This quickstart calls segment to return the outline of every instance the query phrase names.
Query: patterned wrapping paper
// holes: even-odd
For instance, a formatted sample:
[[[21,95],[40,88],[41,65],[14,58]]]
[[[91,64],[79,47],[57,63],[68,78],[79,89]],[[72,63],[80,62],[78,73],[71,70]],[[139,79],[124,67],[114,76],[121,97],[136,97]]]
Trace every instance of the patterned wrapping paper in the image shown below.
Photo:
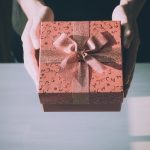
[[[120,22],[116,21],[56,21],[54,22],[42,22],[41,27],[41,43],[39,63],[40,72],[40,76],[39,93],[40,100],[43,105],[45,111],[85,111],[116,110],[120,110],[121,105],[123,98],[123,88],[122,65],[121,38]],[[55,41],[64,33],[73,40],[79,45],[84,38],[88,39],[89,37],[93,36],[97,36],[99,43],[101,39],[101,34],[108,42],[101,47],[99,52],[101,56],[99,62],[105,65],[105,69],[100,74],[92,68],[93,67],[88,66],[89,72],[89,79],[88,88],[89,92],[85,92],[80,89],[76,88],[76,92],[72,87],[74,81],[67,80],[60,72],[60,64],[64,58],[65,58],[69,55],[66,52],[56,53],[58,50],[54,44]],[[68,75],[71,74],[68,69],[68,71],[66,71]],[[57,56],[59,61],[54,60]]]

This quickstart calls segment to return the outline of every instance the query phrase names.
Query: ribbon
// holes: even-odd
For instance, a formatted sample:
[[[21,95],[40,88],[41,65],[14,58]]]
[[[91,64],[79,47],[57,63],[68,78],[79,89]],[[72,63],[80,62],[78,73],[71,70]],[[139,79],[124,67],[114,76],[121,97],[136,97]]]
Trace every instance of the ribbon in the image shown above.
[[[101,73],[106,69],[105,65],[96,58],[93,54],[98,53],[100,53],[100,51],[107,42],[108,42],[103,35],[99,33],[100,40],[97,44],[96,41],[98,41],[95,36],[93,36],[89,37],[85,43],[86,44],[80,44],[78,45],[76,41],[71,38],[64,33],[62,33],[53,43],[53,44],[56,49],[57,50],[67,54],[65,58],[61,61],[60,66],[60,72],[66,79],[71,81],[72,83],[72,91],[73,95],[74,103],[85,103],[89,103],[89,94],[88,96],[89,90],[89,66],[94,70],[99,73]]]
[[[68,80],[73,80],[71,79],[76,78],[82,86],[84,85],[81,71],[83,70],[78,70],[78,63],[84,62],[88,65],[94,70],[99,73],[102,73],[106,68],[104,64],[99,61],[94,57],[90,54],[97,53],[101,50],[99,49],[97,49],[93,39],[94,39],[94,37],[90,37],[87,41],[85,45],[82,47],[78,47],[77,43],[72,39],[69,37],[64,33],[62,33],[54,42],[53,44],[56,49],[64,52],[68,54],[68,56],[63,59],[60,65],[61,69],[61,71]],[[107,42],[107,40],[103,38],[103,42],[100,43],[104,44],[99,48],[102,48]],[[77,77],[77,71],[79,75]],[[77,78],[80,77],[82,78]],[[68,73],[65,73],[66,72]]]

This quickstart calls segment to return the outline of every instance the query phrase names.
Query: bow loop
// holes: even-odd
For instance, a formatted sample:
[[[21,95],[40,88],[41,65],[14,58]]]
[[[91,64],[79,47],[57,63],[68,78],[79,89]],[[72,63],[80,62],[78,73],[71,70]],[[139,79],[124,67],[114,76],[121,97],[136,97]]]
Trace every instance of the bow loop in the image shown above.
[[[77,51],[77,43],[69,37],[64,33],[62,33],[54,42],[53,44],[56,49],[59,50],[63,51],[69,54],[69,53]]]
[[[89,38],[86,43],[89,49],[91,50],[95,50],[96,48],[93,38],[93,36]]]

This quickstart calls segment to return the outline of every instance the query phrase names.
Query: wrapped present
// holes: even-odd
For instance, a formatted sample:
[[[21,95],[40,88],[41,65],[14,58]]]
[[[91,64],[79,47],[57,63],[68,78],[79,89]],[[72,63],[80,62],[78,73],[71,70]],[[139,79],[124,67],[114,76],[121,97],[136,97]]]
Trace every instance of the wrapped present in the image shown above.
[[[56,21],[52,22],[41,22],[41,43],[39,59],[40,78],[39,89],[39,93],[40,101],[45,111],[113,111],[118,111],[120,110],[123,98],[123,88],[122,65],[121,38],[121,34],[120,23],[119,21]]]

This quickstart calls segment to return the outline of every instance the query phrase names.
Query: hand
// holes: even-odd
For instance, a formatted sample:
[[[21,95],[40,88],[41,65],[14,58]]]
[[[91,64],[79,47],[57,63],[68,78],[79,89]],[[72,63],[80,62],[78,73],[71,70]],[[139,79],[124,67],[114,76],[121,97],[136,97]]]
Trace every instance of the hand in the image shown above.
[[[120,5],[116,6],[112,14],[112,20],[117,20],[121,21],[122,28],[122,32],[123,44],[124,48],[128,49],[130,46],[132,42],[135,37],[136,32],[134,28],[134,27],[136,23],[136,18],[133,14],[131,9],[127,4],[125,5]]]
[[[118,5],[114,10],[112,14],[112,20],[116,20],[121,21],[122,31],[122,44],[124,48],[123,51],[123,71],[124,81],[124,85],[125,97],[126,95],[131,82],[133,76],[137,53],[139,47],[140,41],[138,27],[136,20],[136,17],[133,15],[131,10],[129,6],[127,5]]]
[[[53,11],[48,7],[43,5],[41,5],[37,11],[36,15],[34,15],[28,19],[28,22],[27,22],[21,38],[23,43],[24,59],[24,64],[26,69],[31,77],[34,81],[36,85],[37,90],[38,89],[39,81],[39,75],[38,60],[36,58],[35,53],[37,52],[34,52],[40,48],[40,25],[41,21],[53,21],[54,19]]]

